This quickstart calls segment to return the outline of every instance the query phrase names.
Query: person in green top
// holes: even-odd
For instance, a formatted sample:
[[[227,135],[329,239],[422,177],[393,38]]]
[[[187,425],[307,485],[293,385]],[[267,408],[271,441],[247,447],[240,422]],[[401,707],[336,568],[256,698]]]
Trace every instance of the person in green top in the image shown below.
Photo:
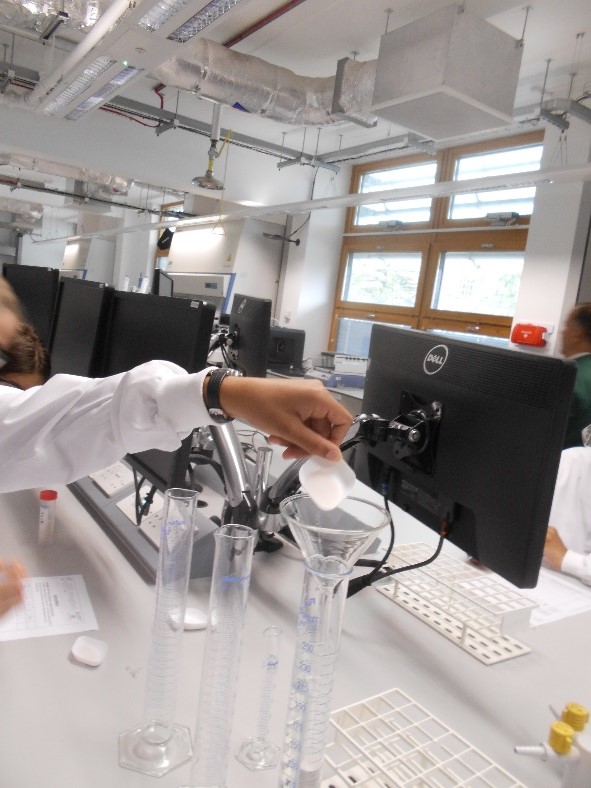
[[[562,352],[565,357],[576,364],[577,370],[571,406],[564,444],[564,449],[583,445],[582,429],[591,424],[591,303],[582,303],[574,307],[569,314],[562,332]]]

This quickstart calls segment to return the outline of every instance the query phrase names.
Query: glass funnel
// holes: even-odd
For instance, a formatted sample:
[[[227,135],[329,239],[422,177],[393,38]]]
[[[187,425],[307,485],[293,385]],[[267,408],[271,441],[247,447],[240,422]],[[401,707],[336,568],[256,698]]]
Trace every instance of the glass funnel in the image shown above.
[[[388,516],[383,507],[363,499],[348,496],[337,508],[328,511],[320,509],[306,494],[299,494],[282,501],[281,512],[303,554],[306,568],[299,612],[296,647],[282,755],[280,785],[286,788],[317,788],[321,782],[321,772],[331,708],[332,687],[349,579],[355,562],[367,548],[378,531],[388,523]]]

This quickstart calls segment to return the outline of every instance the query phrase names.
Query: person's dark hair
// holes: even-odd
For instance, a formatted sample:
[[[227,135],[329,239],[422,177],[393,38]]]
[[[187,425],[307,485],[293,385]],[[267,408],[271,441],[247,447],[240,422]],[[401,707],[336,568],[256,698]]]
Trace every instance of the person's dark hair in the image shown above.
[[[582,303],[575,306],[571,313],[571,316],[583,330],[585,334],[585,338],[591,343],[591,303]]]
[[[49,379],[51,372],[50,357],[33,327],[23,322],[19,328],[18,332],[6,354],[8,361],[1,371],[2,375],[13,373],[39,373],[45,382]]]

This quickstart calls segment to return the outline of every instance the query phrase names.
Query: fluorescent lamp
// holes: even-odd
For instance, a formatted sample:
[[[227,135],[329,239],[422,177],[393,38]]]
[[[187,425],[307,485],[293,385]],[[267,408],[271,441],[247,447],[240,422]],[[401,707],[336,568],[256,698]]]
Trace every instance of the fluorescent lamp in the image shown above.
[[[188,40],[236,5],[241,0],[212,0],[183,25],[173,32],[168,39],[183,42]],[[157,31],[179,12],[189,4],[192,0],[159,0],[138,22],[139,26],[150,32]]]
[[[138,21],[138,25],[148,31],[153,32],[157,30],[172,18],[174,15],[188,4],[191,0],[160,0]]]
[[[240,0],[212,0],[196,14],[169,35],[167,39],[183,43],[189,40],[215,21],[222,15],[230,10],[240,2]]]
[[[44,113],[51,114],[58,112],[69,104],[88,89],[98,78],[118,62],[108,56],[103,56],[98,58],[82,71],[76,79],[54,97],[43,109]]]
[[[68,120],[76,120],[99,104],[103,103],[111,97],[119,92],[122,87],[142,72],[142,69],[127,67],[120,72],[98,90],[96,93],[89,97],[76,108],[69,112],[64,118]]]

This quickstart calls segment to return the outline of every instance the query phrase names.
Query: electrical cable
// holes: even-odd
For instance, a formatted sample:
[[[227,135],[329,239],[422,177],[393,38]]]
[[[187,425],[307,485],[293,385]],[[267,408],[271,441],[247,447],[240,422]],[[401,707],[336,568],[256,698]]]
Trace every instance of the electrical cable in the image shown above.
[[[141,490],[142,486],[146,480],[145,476],[138,477],[137,471],[134,468],[133,472],[135,492],[135,503],[136,525],[140,527],[142,519],[148,512],[153,502],[157,489],[156,485],[152,485],[150,489],[143,500],[141,498]]]
[[[222,464],[205,455],[196,452],[189,455],[189,464],[193,463],[196,465],[210,465],[216,473],[224,485],[225,488],[225,479]]]
[[[386,571],[377,568],[368,574],[354,579],[350,581],[347,596],[350,597],[367,587],[377,580],[381,580],[396,574],[424,567],[437,559],[442,549],[444,541],[448,534],[449,524],[446,519],[441,523],[439,535],[440,536],[438,544],[434,552],[428,559],[414,564],[393,568]]]
[[[140,477],[138,482],[138,476],[137,471],[133,468],[133,473],[135,493],[135,505],[136,525],[140,526],[141,518],[140,512],[141,510],[141,504],[140,493],[141,487],[144,481],[145,481],[145,477]]]

